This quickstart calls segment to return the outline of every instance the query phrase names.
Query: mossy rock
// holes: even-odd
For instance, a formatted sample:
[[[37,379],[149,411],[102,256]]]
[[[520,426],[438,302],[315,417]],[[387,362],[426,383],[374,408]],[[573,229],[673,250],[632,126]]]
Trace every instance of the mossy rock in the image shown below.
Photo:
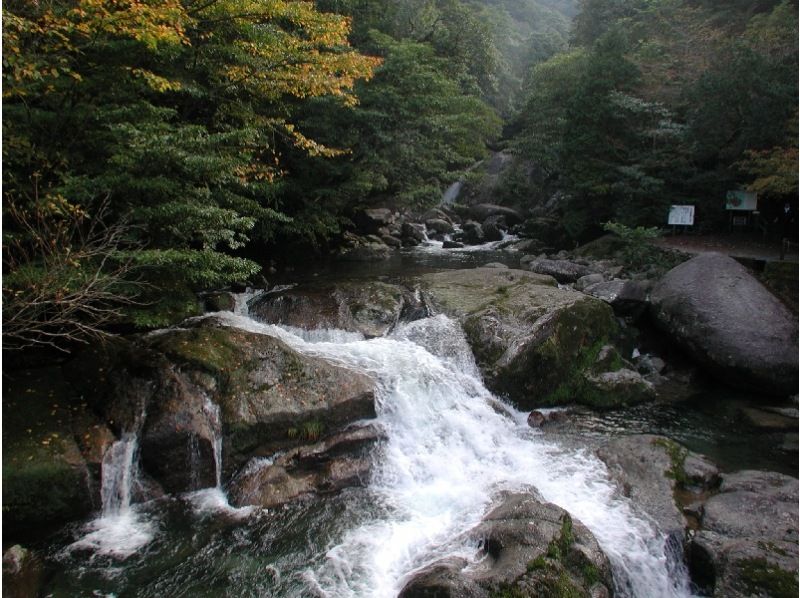
[[[552,277],[511,269],[478,268],[471,270],[446,271],[421,277],[420,285],[440,309],[460,319],[478,364],[490,389],[510,399],[523,409],[562,402],[575,402],[573,396],[562,396],[557,393],[564,382],[582,374],[593,362],[599,350],[618,331],[611,307],[603,302],[571,290],[558,288]]]
[[[3,521],[9,536],[19,533],[29,534],[33,531],[83,517],[92,510],[93,503],[89,485],[89,472],[73,434],[73,415],[84,407],[74,395],[57,368],[45,368],[15,373],[5,381],[3,399]]]

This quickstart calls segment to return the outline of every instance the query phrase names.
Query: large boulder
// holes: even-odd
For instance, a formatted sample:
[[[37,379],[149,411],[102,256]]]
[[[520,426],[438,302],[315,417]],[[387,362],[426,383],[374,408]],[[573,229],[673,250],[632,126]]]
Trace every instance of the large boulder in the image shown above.
[[[693,537],[689,552],[689,564],[693,579],[700,587],[713,596],[738,598],[748,596],[793,597],[798,595],[798,482],[796,478],[772,472],[742,471],[724,475],[720,492],[708,500],[704,505],[701,530]]]
[[[375,234],[379,232],[379,229],[390,226],[396,221],[397,217],[390,209],[384,208],[373,208],[361,210],[354,215],[353,220],[359,230],[367,234]]]
[[[468,221],[462,224],[462,233],[464,242],[471,245],[475,245],[483,243],[485,240],[482,226],[478,222],[472,221]]]
[[[394,326],[406,306],[415,303],[413,294],[396,285],[373,281],[341,282],[333,284],[308,284],[276,292],[265,293],[254,298],[248,304],[250,316],[255,319],[267,323],[288,325],[306,330],[332,328],[361,333],[366,337],[382,336]]]
[[[475,205],[469,207],[469,216],[475,220],[481,222],[492,216],[504,216],[508,225],[513,225],[523,221],[523,217],[520,212],[512,208],[488,203],[483,203]]]
[[[285,450],[302,442],[303,435],[293,434],[292,430],[313,429],[318,437],[324,437],[353,422],[375,416],[374,383],[365,376],[322,359],[301,354],[276,338],[220,325],[214,319],[206,319],[195,327],[170,331],[151,339],[151,349],[165,356],[179,376],[188,395],[183,403],[172,407],[173,396],[157,393],[144,427],[142,443],[142,460],[146,465],[164,456],[156,451],[164,444],[151,439],[156,431],[167,430],[171,424],[177,435],[186,429],[186,441],[176,437],[172,442],[182,445],[204,440],[215,417],[219,417],[222,434],[223,470],[227,476],[253,457],[268,456],[279,450]],[[205,402],[206,397],[219,408],[219,415],[212,414]],[[210,452],[202,455],[206,467],[214,471]]]
[[[466,569],[464,559],[443,559],[422,570],[409,581],[400,593],[401,598],[412,598],[432,596],[457,597],[478,597],[504,595],[532,598],[542,596],[581,596],[610,595],[612,584],[610,564],[591,532],[562,509],[554,504],[542,502],[531,494],[509,494],[504,497],[501,503],[486,515],[478,526],[467,533],[480,546],[483,554],[478,564]]]
[[[420,279],[421,287],[439,309],[460,319],[488,388],[510,398],[523,408],[566,402],[580,402],[585,398],[579,394],[565,393],[563,387],[592,365],[599,350],[617,329],[612,311],[605,303],[574,291],[558,288],[551,277],[514,269],[476,268],[467,270],[454,270],[424,275]]]
[[[614,279],[615,280],[597,282],[586,286],[582,291],[604,301],[611,305],[617,315],[637,318],[643,314],[647,308],[649,303],[648,297],[649,287],[647,283],[632,280]]]
[[[651,292],[652,313],[657,325],[699,361],[703,363],[724,383],[748,387],[761,392],[788,395],[798,391],[798,319],[741,265],[731,258],[720,254],[711,253],[697,256],[669,271]]]

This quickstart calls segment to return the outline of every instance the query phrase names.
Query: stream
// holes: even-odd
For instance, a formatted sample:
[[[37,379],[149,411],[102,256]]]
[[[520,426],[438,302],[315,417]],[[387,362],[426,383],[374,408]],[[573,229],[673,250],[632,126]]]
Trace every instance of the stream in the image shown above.
[[[478,547],[464,534],[478,523],[504,490],[531,491],[563,508],[591,530],[612,563],[616,596],[650,598],[691,596],[686,568],[670,550],[662,532],[611,484],[605,466],[591,452],[527,426],[527,415],[500,401],[485,388],[459,324],[441,314],[398,326],[386,337],[365,340],[356,334],[333,330],[302,331],[258,323],[243,313],[214,313],[229,326],[280,338],[294,349],[369,375],[377,384],[377,415],[387,437],[373,452],[372,476],[365,487],[347,489],[335,495],[318,496],[273,509],[229,507],[220,475],[221,443],[215,441],[216,487],[131,505],[131,487],[136,483],[137,457],[135,429],[112,446],[103,462],[103,512],[91,521],[68,526],[53,538],[46,553],[51,574],[46,590],[46,596],[215,597],[219,596],[358,597],[388,598],[397,595],[413,572],[445,556],[460,556],[474,563],[479,555]],[[587,434],[615,434],[625,424],[602,416],[580,420]],[[218,408],[209,402],[205,413],[219,429]],[[649,431],[646,416],[639,416],[634,431]],[[420,267],[430,268],[429,255],[419,251]]]

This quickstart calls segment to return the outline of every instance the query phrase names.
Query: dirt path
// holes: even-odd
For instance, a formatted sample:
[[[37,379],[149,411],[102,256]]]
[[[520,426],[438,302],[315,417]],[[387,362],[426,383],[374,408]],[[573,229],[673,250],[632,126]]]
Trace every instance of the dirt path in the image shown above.
[[[716,235],[666,235],[657,239],[654,244],[662,247],[676,249],[692,253],[718,252],[737,257],[744,257],[770,261],[776,261],[780,259],[780,247],[775,243],[764,242],[760,236],[739,234],[720,234]],[[798,244],[794,242],[790,244],[784,259],[785,261],[798,262]]]

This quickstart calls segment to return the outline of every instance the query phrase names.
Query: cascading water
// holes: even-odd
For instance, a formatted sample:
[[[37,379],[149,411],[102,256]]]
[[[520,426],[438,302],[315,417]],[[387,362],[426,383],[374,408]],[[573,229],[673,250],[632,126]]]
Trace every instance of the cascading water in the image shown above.
[[[389,338],[364,340],[316,331],[311,342],[288,330],[258,323],[241,315],[223,315],[229,325],[279,337],[300,352],[316,355],[371,374],[378,382],[378,414],[389,438],[377,458],[369,489],[380,506],[380,514],[351,528],[328,550],[322,564],[304,572],[305,590],[333,597],[396,595],[413,571],[449,554],[475,559],[477,548],[464,540],[463,533],[478,523],[500,490],[535,488],[543,498],[564,508],[591,529],[613,564],[618,596],[657,597],[689,596],[686,574],[668,555],[664,536],[615,491],[603,464],[590,454],[548,442],[525,424],[525,415],[511,408],[497,409],[498,401],[484,388],[460,326],[442,315],[398,326]]]
[[[131,501],[133,488],[137,477],[138,437],[136,432],[126,433],[106,450],[101,465],[101,493],[102,511],[100,516],[85,526],[85,535],[68,547],[68,551],[75,550],[89,550],[98,555],[122,558],[129,556],[151,541],[154,527],[132,508]]]

